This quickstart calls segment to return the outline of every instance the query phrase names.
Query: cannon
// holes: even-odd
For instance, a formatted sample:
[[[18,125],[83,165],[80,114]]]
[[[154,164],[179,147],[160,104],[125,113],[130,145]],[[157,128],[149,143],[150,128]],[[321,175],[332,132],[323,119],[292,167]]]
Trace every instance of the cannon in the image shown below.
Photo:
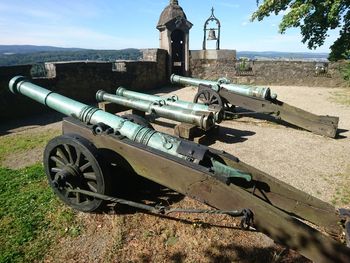
[[[62,129],[63,134],[51,140],[45,149],[43,162],[49,183],[56,195],[69,206],[85,212],[97,210],[105,200],[129,205],[142,209],[149,209],[148,205],[121,199],[111,194],[111,178],[118,179],[123,178],[124,174],[110,174],[108,167],[113,166],[121,167],[125,165],[132,168],[138,175],[205,203],[224,213],[242,217],[242,228],[253,228],[266,234],[276,241],[298,251],[315,262],[350,262],[350,249],[341,242],[349,237],[349,211],[344,209],[339,210],[329,204],[307,194],[241,161],[230,154],[152,130],[98,109],[71,99],[36,85],[18,75],[10,80],[9,87],[13,93],[24,95],[68,116],[63,120]],[[168,210],[155,208],[151,212],[163,213]],[[110,157],[116,155],[115,159]]]
[[[194,98],[194,102],[201,102],[207,105],[217,104],[226,108],[226,112],[232,111],[236,105],[251,112],[248,113],[258,113],[264,116],[271,116],[276,120],[280,120],[312,132],[316,134],[327,136],[332,138],[336,137],[337,133],[339,118],[334,116],[322,116],[314,114],[288,104],[277,99],[277,94],[271,92],[270,88],[264,87],[257,87],[245,85],[232,84],[227,78],[222,78],[217,81],[204,80],[180,76],[172,74],[170,78],[171,83],[195,86],[198,86],[198,91]]]
[[[162,96],[153,95],[132,91],[127,89],[123,87],[119,87],[116,91],[116,95],[121,96],[132,99],[138,99],[147,101],[152,102],[158,102],[160,101],[170,106],[175,106],[180,108],[192,110],[196,111],[209,112],[213,112],[215,119],[215,123],[220,123],[224,116],[223,108],[220,106],[215,104],[207,105],[180,100],[177,95],[168,96],[160,97]]]
[[[98,90],[96,94],[96,98],[98,102],[108,101],[129,108],[152,114],[158,117],[164,117],[173,120],[181,122],[193,124],[200,128],[204,130],[208,130],[214,126],[215,124],[214,116],[213,112],[208,111],[199,111],[192,109],[186,109],[166,104],[164,100],[153,101],[149,101],[141,99],[129,98],[108,93],[102,90]]]
[[[219,91],[222,87],[229,91],[243,95],[265,99],[277,99],[277,94],[273,93],[272,95],[270,88],[266,87],[261,87],[249,86],[245,85],[231,84],[229,80],[225,78],[221,78],[216,82],[208,80],[204,80],[200,79],[183,77],[173,74],[170,76],[171,83],[176,83],[180,84],[196,86],[202,85],[211,86],[212,90]]]

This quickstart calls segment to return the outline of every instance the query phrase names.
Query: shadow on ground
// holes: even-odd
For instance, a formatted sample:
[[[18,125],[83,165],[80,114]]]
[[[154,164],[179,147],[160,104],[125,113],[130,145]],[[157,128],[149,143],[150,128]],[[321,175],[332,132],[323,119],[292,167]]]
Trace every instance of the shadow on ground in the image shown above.
[[[235,129],[222,126],[219,126],[219,128],[217,132],[209,133],[200,140],[200,143],[209,146],[215,144],[216,141],[218,141],[229,144],[240,143],[245,141],[249,139],[246,137],[249,137],[255,135],[256,133],[252,131]]]
[[[12,133],[12,130],[20,129],[24,130],[25,129],[29,129],[32,127],[42,126],[60,121],[61,121],[64,116],[63,114],[56,112],[49,112],[42,114],[28,117],[14,120],[5,121],[0,123],[0,136]]]
[[[349,131],[350,130],[342,129],[337,129],[337,133],[335,139],[344,139],[348,137],[345,136],[341,134],[344,133],[345,133]]]
[[[272,247],[261,248],[259,247],[245,247],[235,244],[225,245],[209,244],[208,247],[204,253],[203,258],[205,262],[216,263],[229,263],[233,262],[250,263],[273,262],[288,263],[292,263],[296,262],[301,263],[310,263],[311,261],[304,257],[294,251],[276,245]],[[186,262],[186,259],[190,256],[183,252],[174,252],[167,257],[167,262],[178,263]],[[153,261],[153,257],[146,254],[142,254],[139,258],[139,262],[149,263]]]
[[[265,262],[282,262],[287,263],[295,262],[306,263],[311,261],[307,259],[294,251],[292,251],[282,247],[276,245],[272,247],[260,248],[262,247],[250,247],[242,246],[234,244],[224,245],[216,245],[214,244],[207,249],[205,253],[210,262],[238,262],[247,263],[258,262],[256,263]]]

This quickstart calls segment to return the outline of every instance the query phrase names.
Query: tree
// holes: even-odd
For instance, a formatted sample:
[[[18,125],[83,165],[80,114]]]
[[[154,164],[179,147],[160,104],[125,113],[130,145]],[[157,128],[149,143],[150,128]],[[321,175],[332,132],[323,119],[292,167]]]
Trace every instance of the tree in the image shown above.
[[[313,49],[324,44],[326,37],[328,37],[328,30],[339,28],[340,32],[339,38],[336,40],[330,48],[331,52],[329,56],[329,60],[350,59],[350,0],[265,0],[261,3],[257,0],[258,10],[252,14],[251,21],[257,20],[260,21],[267,17],[272,13],[277,14],[284,11],[285,13],[279,26],[279,32],[283,34],[288,28],[295,27],[300,27],[302,38],[302,42],[307,44],[308,48]]]

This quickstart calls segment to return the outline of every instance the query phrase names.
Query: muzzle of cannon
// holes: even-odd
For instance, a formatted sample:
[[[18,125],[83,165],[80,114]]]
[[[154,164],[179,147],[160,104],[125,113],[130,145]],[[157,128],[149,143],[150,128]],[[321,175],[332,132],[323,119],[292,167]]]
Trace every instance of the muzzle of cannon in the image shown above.
[[[108,93],[102,90],[98,90],[96,94],[96,98],[98,102],[106,101],[110,102],[133,109],[141,111],[148,113],[153,114],[158,117],[162,117],[177,121],[182,122],[193,124],[199,127],[204,130],[207,130],[211,128],[215,125],[214,114],[209,111],[199,111],[191,109],[186,109],[174,106],[168,105],[163,100],[151,101],[141,99],[129,98]]]
[[[132,99],[136,99],[143,100],[151,102],[160,102],[170,106],[175,106],[181,108],[195,111],[208,112],[214,112],[215,122],[219,123],[223,120],[224,114],[222,107],[217,107],[217,105],[206,105],[198,103],[194,103],[178,99],[178,96],[174,95],[168,97],[164,96],[164,97],[137,92],[129,90],[123,87],[119,87],[116,91],[116,95],[121,96]]]
[[[259,87],[244,85],[234,84],[230,83],[228,79],[222,78],[217,81],[218,82],[213,81],[193,78],[185,77],[173,74],[170,76],[171,83],[175,84],[179,84],[195,86],[204,85],[211,86],[211,88],[217,92],[222,88],[224,88],[229,91],[242,95],[247,96],[261,98],[269,100],[273,100],[277,98],[277,94],[271,92],[270,88],[266,87]]]
[[[215,156],[207,156],[206,151],[202,151],[198,148],[190,149],[186,142],[176,137],[161,133],[149,128],[139,125],[115,115],[106,112],[94,107],[81,103],[41,87],[30,82],[20,75],[11,79],[9,84],[9,88],[13,94],[17,93],[28,97],[65,115],[73,117],[85,123],[90,124],[97,125],[101,124],[106,125],[112,129],[114,133],[118,133],[133,141],[143,144],[152,148],[189,161],[198,163],[203,162],[207,164],[207,168],[212,170],[217,176],[232,177],[240,177],[250,181],[252,176],[233,168],[225,165],[216,160]],[[210,116],[213,116],[212,112]]]

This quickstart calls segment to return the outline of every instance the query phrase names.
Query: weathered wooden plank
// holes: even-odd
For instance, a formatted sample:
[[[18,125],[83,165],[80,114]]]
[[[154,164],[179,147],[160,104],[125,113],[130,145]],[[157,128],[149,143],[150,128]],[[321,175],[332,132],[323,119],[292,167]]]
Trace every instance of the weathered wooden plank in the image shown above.
[[[223,88],[219,91],[219,95],[224,98],[230,103],[237,106],[241,107],[245,109],[274,116],[276,119],[284,121],[312,132],[316,134],[327,136],[333,138],[336,136],[339,119],[338,117],[330,116],[319,116],[288,104],[278,100],[267,100],[259,98],[245,96],[238,94],[234,93]]]

